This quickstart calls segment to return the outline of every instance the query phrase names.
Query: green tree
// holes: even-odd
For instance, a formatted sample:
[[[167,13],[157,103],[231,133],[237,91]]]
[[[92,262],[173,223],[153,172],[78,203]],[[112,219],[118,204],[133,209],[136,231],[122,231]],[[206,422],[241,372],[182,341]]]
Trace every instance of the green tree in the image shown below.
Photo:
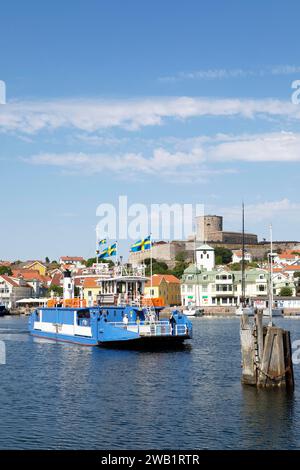
[[[152,274],[166,274],[170,272],[168,270],[168,266],[165,262],[157,260],[153,258],[152,261]],[[144,261],[146,268],[145,272],[147,276],[150,276],[151,274],[151,260],[150,258],[146,258]]]
[[[48,256],[46,256],[45,259],[45,263],[48,264],[50,263],[50,260]]]
[[[0,266],[0,275],[7,275],[11,276],[12,275],[12,271],[10,267],[8,266]]]
[[[97,258],[95,256],[94,258],[90,258],[85,261],[85,265],[88,267],[90,267],[95,263],[97,262]],[[109,260],[105,259],[100,259],[102,260],[98,260],[98,263],[105,263],[111,265],[109,266],[114,266],[114,262],[110,259]]]
[[[95,256],[94,258],[90,258],[85,261],[85,265],[88,267],[90,267],[95,263],[97,262],[97,258]]]
[[[56,295],[61,297],[63,294],[63,287],[61,286],[56,285],[52,285],[52,286],[48,288],[48,294],[49,296],[52,290]]]
[[[216,264],[229,264],[232,260],[232,256],[233,254],[231,250],[223,247],[215,247],[215,256]]]
[[[286,286],[287,287],[282,287],[280,290],[280,291],[279,295],[281,296],[288,297],[292,296],[292,290],[291,288]]]
[[[185,269],[188,267],[188,263],[184,261],[182,262],[176,262],[175,266],[171,272],[173,275],[180,279],[181,278],[183,274]]]

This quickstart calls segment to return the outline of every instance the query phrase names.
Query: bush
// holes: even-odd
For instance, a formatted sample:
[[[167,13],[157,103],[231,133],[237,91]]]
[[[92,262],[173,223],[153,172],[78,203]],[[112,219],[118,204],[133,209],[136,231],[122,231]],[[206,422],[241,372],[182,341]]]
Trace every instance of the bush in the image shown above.
[[[223,247],[215,247],[215,254],[216,264],[229,264],[232,260],[232,258],[233,254],[231,250]],[[220,261],[222,262],[217,262]]]
[[[288,297],[292,296],[292,289],[289,287],[282,287],[279,294],[281,296]]]

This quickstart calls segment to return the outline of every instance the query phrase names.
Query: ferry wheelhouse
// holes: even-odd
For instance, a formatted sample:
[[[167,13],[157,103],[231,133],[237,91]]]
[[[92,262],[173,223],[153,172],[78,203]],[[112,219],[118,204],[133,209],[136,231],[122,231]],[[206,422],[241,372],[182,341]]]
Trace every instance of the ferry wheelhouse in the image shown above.
[[[46,308],[38,308],[29,317],[29,329],[31,334],[38,337],[81,344],[91,346],[125,347],[160,346],[166,346],[183,343],[186,339],[192,339],[192,322],[176,308],[167,318],[160,318],[162,306],[155,305],[144,296],[144,285],[148,279],[145,275],[144,267],[130,268],[123,266],[115,266],[111,268],[106,264],[99,264],[96,268],[99,290],[96,301],[91,297],[87,299],[83,299],[82,286],[80,290],[81,294],[79,298],[74,298],[74,279],[69,271],[64,272],[64,299],[52,298]]]

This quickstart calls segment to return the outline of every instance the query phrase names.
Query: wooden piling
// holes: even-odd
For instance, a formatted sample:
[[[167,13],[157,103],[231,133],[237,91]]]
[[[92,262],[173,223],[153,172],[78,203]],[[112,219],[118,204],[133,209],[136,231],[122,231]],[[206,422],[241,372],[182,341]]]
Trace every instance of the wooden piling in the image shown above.
[[[248,315],[243,314],[241,318],[240,338],[241,338],[242,364],[242,383],[252,385],[256,385],[256,378],[255,357],[254,338],[251,324],[250,324]]]
[[[250,322],[248,315],[243,314],[241,318],[241,327],[240,331],[241,337],[242,365],[242,383],[264,388],[275,387],[285,387],[291,389],[294,387],[294,380],[292,359],[290,335],[289,331],[283,329],[272,325],[264,326],[261,311],[255,315],[254,322]]]

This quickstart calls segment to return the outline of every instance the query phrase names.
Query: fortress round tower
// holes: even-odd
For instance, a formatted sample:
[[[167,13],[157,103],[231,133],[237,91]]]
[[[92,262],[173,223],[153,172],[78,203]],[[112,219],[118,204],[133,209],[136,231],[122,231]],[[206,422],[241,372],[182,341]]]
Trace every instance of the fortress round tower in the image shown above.
[[[196,236],[198,240],[202,242],[211,241],[222,241],[223,221],[223,217],[215,215],[203,215],[205,216],[200,216],[196,218],[196,229],[197,231]]]

